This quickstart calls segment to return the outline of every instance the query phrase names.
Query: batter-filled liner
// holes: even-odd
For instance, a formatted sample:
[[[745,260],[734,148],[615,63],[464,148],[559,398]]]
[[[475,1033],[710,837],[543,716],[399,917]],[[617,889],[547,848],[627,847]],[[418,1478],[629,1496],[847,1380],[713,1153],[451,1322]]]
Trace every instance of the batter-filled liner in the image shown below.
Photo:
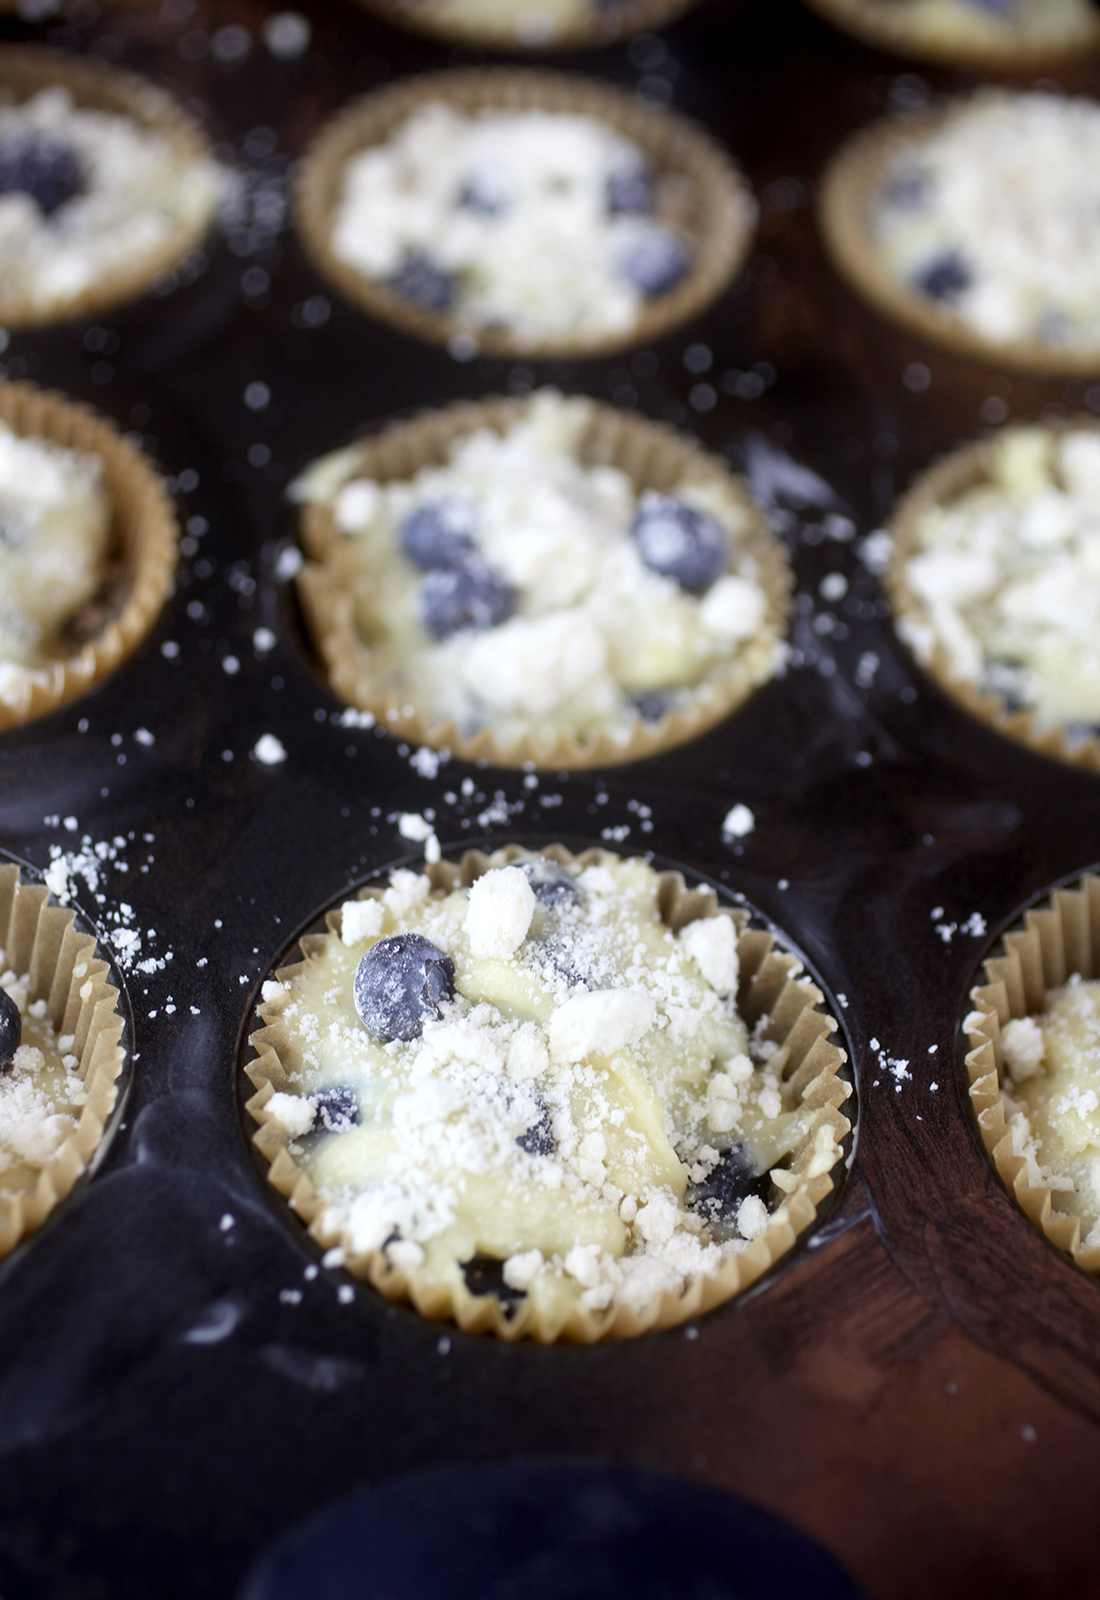
[[[774,934],[751,926],[747,912],[720,908],[710,888],[688,889],[678,872],[661,873],[658,899],[663,923],[675,932],[700,919],[729,916],[735,925],[740,969],[736,1007],[746,1023],[785,1052],[781,1073],[783,1106],[808,1108],[814,1114],[775,1185],[779,1199],[763,1232],[740,1253],[729,1256],[716,1274],[692,1281],[681,1295],[664,1293],[639,1313],[620,1303],[596,1313],[576,1302],[562,1326],[543,1325],[530,1300],[508,1306],[494,1293],[472,1293],[461,1279],[453,1288],[392,1266],[383,1250],[343,1255],[346,1268],[391,1299],[409,1301],[427,1318],[452,1319],[467,1332],[492,1332],[503,1338],[589,1343],[676,1325],[731,1298],[764,1274],[814,1221],[818,1208],[837,1186],[842,1142],[851,1125],[840,1109],[852,1090],[838,1074],[847,1057],[830,1039],[836,1022],[819,1008],[823,995],[811,982],[796,975],[802,969],[797,959],[776,949]],[[288,997],[285,991],[259,1006],[261,1025],[250,1036],[255,1058],[245,1069],[257,1091],[246,1107],[260,1127],[253,1141],[270,1164],[269,1179],[308,1226],[321,1249],[343,1248],[343,1237],[325,1226],[326,1206],[287,1148],[291,1137],[286,1126],[266,1108],[274,1095],[294,1087],[282,1060],[292,1047],[283,1013]],[[436,898],[476,883],[488,871],[530,858],[530,852],[507,845],[490,856],[469,850],[458,864],[443,860],[424,868]],[[278,970],[277,981],[290,982],[323,953],[329,940],[340,938],[341,912],[326,916],[327,933],[304,936],[299,945],[303,962]],[[551,861],[588,867],[620,860],[599,848],[575,857],[558,844],[539,852]],[[359,899],[381,898],[382,889],[366,888]]]
[[[364,579],[353,543],[338,533],[327,505],[308,505],[303,514],[303,539],[308,559],[297,580],[309,632],[336,694],[370,714],[393,734],[473,759],[516,768],[530,763],[546,769],[594,767],[646,757],[696,737],[733,711],[780,667],[793,583],[786,554],[742,485],[721,460],[705,453],[690,438],[640,416],[595,403],[580,456],[585,465],[609,464],[621,469],[638,488],[668,492],[684,479],[719,480],[739,498],[750,520],[750,533],[737,544],[755,560],[758,582],[767,596],[767,609],[758,636],[747,641],[724,668],[708,673],[685,708],[667,711],[651,724],[640,720],[626,741],[599,730],[584,740],[564,731],[551,743],[528,736],[503,745],[488,726],[471,737],[463,737],[453,721],[434,726],[402,693],[378,688],[369,649],[355,623],[355,589]],[[399,423],[364,441],[348,464],[347,473],[383,481],[408,479],[425,463],[444,463],[450,443],[485,425],[500,433],[523,415],[529,401],[495,398],[477,402],[464,402]]]
[[[135,650],[152,628],[172,587],[177,551],[178,527],[174,510],[161,481],[146,458],[109,423],[86,406],[28,384],[0,383],[0,417],[17,435],[42,438],[71,450],[97,455],[102,463],[103,482],[113,510],[111,561],[98,605],[87,608],[74,631],[89,633],[86,642],[42,669],[27,669],[22,691],[0,700],[0,730],[36,718],[77,697],[117,667]]]
[[[459,334],[484,354],[544,358],[601,355],[646,344],[695,318],[727,289],[748,254],[756,218],[756,207],[744,177],[723,149],[704,131],[678,114],[653,108],[613,87],[555,73],[502,68],[453,72],[411,79],[354,101],[322,127],[301,161],[295,181],[295,216],[304,244],[320,272],[356,305],[411,334],[435,342],[448,342]],[[686,275],[672,288],[647,302],[631,328],[598,337],[521,342],[507,329],[466,326],[450,314],[425,311],[342,261],[331,247],[332,224],[347,160],[363,149],[383,144],[417,109],[438,101],[470,116],[483,109],[518,112],[536,110],[583,115],[607,125],[642,148],[675,203],[675,225],[691,242],[694,257]]]
[[[57,1035],[72,1038],[71,1053],[79,1059],[73,1070],[82,1079],[84,1100],[76,1127],[39,1171],[36,1183],[20,1193],[5,1192],[4,1174],[0,1171],[0,1255],[9,1253],[21,1239],[35,1230],[71,1189],[94,1157],[115,1104],[126,1058],[119,990],[111,983],[108,963],[97,956],[95,936],[76,929],[74,912],[50,902],[47,887],[24,880],[14,864],[0,863],[0,948],[4,952],[3,967],[27,979],[27,1005],[35,1004]]]
[[[1100,976],[1100,877],[1089,874],[1074,887],[1056,890],[1047,903],[1024,914],[1023,925],[1006,933],[998,953],[984,963],[985,982],[971,990],[972,1011],[965,1019],[964,1030],[970,1047],[965,1057],[971,1099],[983,1144],[1003,1182],[1027,1216],[1053,1244],[1089,1273],[1100,1273],[1100,1244],[1085,1247],[1080,1218],[1054,1209],[1052,1188],[1030,1176],[1027,1158],[1015,1151],[1001,1090],[1006,1071],[1002,1031],[1008,1023],[1044,1010],[1049,990],[1061,988],[1073,973],[1090,980]]]

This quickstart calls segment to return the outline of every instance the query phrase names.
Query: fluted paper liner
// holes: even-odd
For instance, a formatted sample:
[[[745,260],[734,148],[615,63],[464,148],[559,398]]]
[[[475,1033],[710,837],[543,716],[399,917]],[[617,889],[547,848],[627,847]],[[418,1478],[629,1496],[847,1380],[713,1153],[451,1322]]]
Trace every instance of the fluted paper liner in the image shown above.
[[[623,0],[609,10],[597,10],[598,0],[592,0],[592,15],[568,27],[558,28],[544,38],[516,31],[515,24],[494,26],[464,19],[461,15],[441,13],[432,6],[412,0],[359,0],[360,4],[397,25],[443,41],[510,51],[541,52],[588,48],[612,44],[641,32],[651,32],[665,26],[690,7],[694,0]],[[531,11],[537,11],[537,4],[532,0]]]
[[[1038,71],[1062,65],[1089,55],[1100,46],[1100,20],[1073,39],[1044,43],[1013,38],[1008,28],[1002,43],[994,39],[986,41],[954,38],[948,26],[937,30],[919,28],[881,0],[806,0],[809,5],[829,21],[874,47],[950,66],[1009,73]]]
[[[596,356],[648,343],[697,316],[726,290],[747,255],[756,219],[756,207],[744,177],[722,148],[703,130],[677,113],[650,107],[625,92],[593,81],[544,71],[499,68],[448,72],[411,79],[355,100],[322,127],[302,159],[295,177],[295,218],[301,237],[318,270],[352,302],[410,334],[435,342],[446,342],[457,334],[473,339],[482,353],[518,357]],[[339,198],[345,162],[360,150],[382,143],[422,105],[440,101],[467,115],[486,109],[514,111],[538,110],[588,115],[635,142],[653,163],[676,209],[665,218],[692,240],[692,266],[676,286],[645,304],[632,328],[587,337],[521,342],[509,331],[467,325],[450,315],[420,309],[341,260],[331,248],[332,217]]]
[[[85,406],[29,384],[0,382],[0,419],[20,436],[41,438],[70,449],[98,456],[102,463],[103,481],[112,509],[113,556],[124,584],[125,594],[120,613],[106,624],[101,633],[67,658],[58,659],[47,668],[28,669],[26,697],[17,705],[0,698],[0,730],[39,717],[83,693],[127,658],[150,631],[172,586],[178,535],[175,513],[159,479],[145,457],[119,434],[113,425]]]
[[[496,1295],[472,1295],[463,1283],[451,1288],[390,1265],[381,1250],[346,1256],[344,1266],[392,1300],[410,1301],[424,1317],[452,1320],[466,1331],[548,1342],[591,1343],[671,1327],[707,1311],[744,1290],[792,1248],[836,1185],[834,1174],[850,1124],[840,1109],[852,1090],[839,1073],[847,1055],[829,1039],[837,1022],[819,1008],[824,996],[812,982],[797,976],[802,963],[775,948],[774,934],[750,926],[747,912],[720,908],[711,888],[688,889],[678,872],[661,873],[658,901],[664,923],[675,931],[700,917],[731,916],[737,929],[740,970],[737,1007],[750,1029],[766,1014],[765,1036],[788,1053],[780,1075],[785,1107],[811,1107],[817,1114],[776,1187],[792,1186],[769,1219],[767,1230],[714,1274],[691,1283],[681,1296],[665,1293],[639,1314],[620,1304],[596,1314],[577,1304],[561,1328],[546,1327],[529,1299],[509,1318]],[[286,994],[259,1006],[261,1023],[249,1040],[256,1057],[244,1069],[257,1091],[245,1107],[259,1126],[254,1142],[269,1164],[269,1180],[305,1223],[322,1250],[343,1245],[343,1239],[324,1227],[325,1204],[288,1151],[289,1130],[265,1108],[274,1093],[293,1087],[280,1056],[290,1042],[283,1016]],[[531,853],[509,844],[488,856],[476,850],[466,852],[458,865],[444,860],[424,868],[440,896],[473,883],[488,870],[526,857]],[[278,980],[291,980],[322,952],[329,937],[339,937],[340,911],[326,915],[327,934],[305,935],[299,943],[304,961],[278,970]],[[560,862],[586,866],[619,859],[609,852],[595,848],[575,857],[561,845],[550,845],[540,853]],[[380,897],[383,889],[366,888],[358,898]]]
[[[917,549],[917,528],[929,509],[948,504],[988,478],[995,441],[992,437],[965,444],[921,474],[895,507],[887,526],[894,542],[885,581],[895,618],[908,618],[926,625],[927,613],[909,587],[905,573],[906,564]],[[984,691],[953,675],[948,654],[936,638],[930,658],[919,662],[940,687],[966,710],[1011,739],[1054,758],[1100,772],[1100,742],[1095,735],[1071,741],[1059,726],[1042,733],[1029,710],[1011,710],[1001,695]],[[1081,416],[1045,426],[1052,432],[1068,432],[1083,428],[1100,430],[1100,423],[1093,417]]]
[[[637,415],[591,401],[592,415],[580,453],[585,465],[614,465],[625,472],[639,488],[667,492],[685,477],[700,482],[718,478],[738,495],[753,521],[749,533],[737,539],[737,549],[754,555],[758,580],[768,599],[763,628],[722,671],[696,688],[688,708],[666,713],[652,725],[641,722],[626,743],[603,731],[582,742],[573,734],[561,734],[550,746],[528,737],[502,746],[490,728],[462,738],[453,721],[432,725],[402,692],[381,693],[372,680],[370,651],[355,626],[355,591],[362,578],[355,544],[338,533],[327,505],[306,506],[301,525],[308,560],[298,574],[298,587],[309,632],[335,692],[352,705],[372,713],[380,724],[403,739],[448,750],[463,759],[513,767],[530,765],[549,770],[590,767],[641,759],[694,738],[729,714],[776,671],[779,643],[786,633],[792,578],[785,552],[739,480],[721,459],[707,454],[689,437]],[[485,425],[503,431],[521,418],[529,401],[496,397],[423,413],[409,421],[395,424],[361,443],[354,473],[383,481],[408,479],[427,463],[443,463],[453,441]]]
[[[47,87],[68,88],[77,107],[93,109],[128,118],[165,139],[181,162],[213,160],[212,148],[198,125],[168,93],[138,75],[95,61],[90,61],[31,46],[0,46],[0,99],[20,104]],[[214,219],[212,213],[202,221],[178,220],[175,227],[154,247],[100,275],[95,282],[49,306],[12,298],[0,283],[0,325],[10,329],[41,326],[101,312],[138,297],[177,266],[202,242]]]
[[[871,233],[870,222],[887,166],[899,150],[922,141],[968,106],[968,100],[955,100],[927,111],[881,120],[858,132],[837,154],[822,179],[818,200],[819,225],[834,263],[853,288],[879,312],[925,338],[970,360],[1043,376],[1085,377],[1100,372],[1100,345],[1082,349],[1028,341],[998,341],[986,337],[936,307],[930,298],[892,277],[883,264]],[[977,95],[988,95],[996,91],[980,90]]]
[[[8,1254],[23,1237],[37,1229],[89,1165],[101,1141],[118,1093],[118,1083],[126,1058],[122,1040],[124,1027],[119,990],[111,983],[109,963],[97,956],[95,936],[76,929],[75,912],[51,902],[46,886],[24,881],[16,865],[0,862],[0,942],[8,968],[28,977],[28,1001],[45,1000],[47,1017],[60,1034],[74,1034],[73,1054],[79,1057],[78,1071],[87,1095],[76,1130],[41,1171],[34,1191],[13,1198],[0,1195],[0,1255]]]
[[[1055,1210],[1051,1189],[1028,1180],[1026,1159],[1014,1153],[1000,1088],[1004,1065],[1001,1029],[1009,1021],[1045,1009],[1047,991],[1062,986],[1074,972],[1086,979],[1100,977],[1100,876],[1086,875],[1076,887],[1056,890],[1046,906],[1025,912],[1023,926],[1004,935],[1003,952],[984,962],[985,983],[971,990],[973,1010],[964,1023],[970,1048],[965,1057],[972,1103],[983,1142],[1000,1177],[1028,1217],[1058,1247],[1089,1273],[1100,1273],[1100,1247],[1083,1248],[1080,1219]]]

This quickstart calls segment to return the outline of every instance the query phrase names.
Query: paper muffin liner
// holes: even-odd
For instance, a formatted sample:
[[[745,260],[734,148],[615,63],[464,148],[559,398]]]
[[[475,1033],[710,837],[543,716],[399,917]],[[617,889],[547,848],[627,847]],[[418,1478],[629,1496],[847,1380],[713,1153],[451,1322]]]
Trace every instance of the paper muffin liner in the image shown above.
[[[963,445],[922,473],[899,501],[886,525],[894,544],[884,581],[895,618],[925,623],[928,615],[909,587],[904,567],[917,548],[916,532],[921,520],[932,507],[948,504],[969,489],[987,480],[995,441],[990,437]],[[1053,758],[1094,771],[1100,771],[1100,740],[1094,735],[1071,740],[1060,726],[1041,732],[1030,710],[1012,710],[1001,695],[981,690],[953,675],[948,654],[936,639],[930,658],[919,663],[944,691],[970,713],[1013,740]],[[1095,417],[1084,415],[1045,425],[1052,433],[1085,429],[1100,430],[1100,424]]]
[[[538,29],[518,30],[514,24],[486,25],[484,21],[474,23],[458,15],[445,15],[423,0],[359,0],[360,4],[394,24],[446,42],[503,50],[535,53],[609,45],[642,32],[658,31],[686,11],[695,0],[623,0],[609,11],[597,11],[596,0],[592,0],[592,16],[571,26],[541,33]],[[533,0],[531,10],[538,10]]]
[[[51,902],[46,886],[24,880],[15,864],[0,863],[0,944],[8,968],[28,977],[28,1001],[45,1000],[47,1017],[59,1034],[72,1034],[86,1099],[76,1129],[42,1170],[33,1192],[13,1197],[0,1194],[0,1255],[7,1255],[23,1237],[36,1230],[87,1169],[102,1140],[107,1122],[115,1105],[126,1057],[120,990],[110,981],[110,965],[96,954],[96,937],[75,927],[75,912]]]
[[[113,555],[125,595],[119,614],[107,622],[101,633],[78,651],[43,668],[27,669],[26,693],[17,703],[0,698],[0,730],[38,717],[77,697],[120,665],[150,632],[171,589],[176,559],[178,529],[174,510],[155,471],[145,457],[119,434],[114,426],[87,407],[29,384],[0,382],[0,419],[21,436],[38,437],[70,449],[98,456],[102,462],[104,486],[112,504]]]
[[[1100,45],[1100,19],[1079,37],[1058,42],[1040,43],[1012,38],[1007,31],[1004,40],[963,40],[953,36],[949,26],[938,29],[919,28],[881,0],[806,0],[825,19],[874,47],[948,66],[1009,73],[1037,71],[1063,65],[1094,53]]]
[[[0,46],[0,99],[19,104],[46,88],[58,86],[68,89],[76,105],[128,118],[165,139],[181,161],[213,160],[212,148],[198,125],[169,94],[140,76],[104,64],[31,46]],[[99,313],[138,297],[178,265],[202,242],[214,220],[214,212],[201,221],[179,221],[157,246],[101,274],[94,283],[48,307],[12,297],[0,284],[0,324],[9,329],[40,326]]]
[[[1100,1274],[1100,1245],[1087,1249],[1082,1244],[1080,1219],[1055,1210],[1050,1188],[1029,1181],[1026,1159],[1014,1153],[1001,1092],[1004,1062],[1001,1030],[1009,1021],[1045,1009],[1047,991],[1062,986],[1073,973],[1087,979],[1100,977],[1100,877],[1089,874],[1074,887],[1056,890],[1045,905],[1025,912],[1022,927],[1004,934],[1003,952],[984,962],[985,983],[970,990],[973,1010],[963,1024],[970,1047],[965,1057],[971,1100],[983,1144],[1006,1187],[1029,1218],[1057,1248],[1068,1255],[1087,1272]]]
[[[641,721],[627,742],[603,732],[586,741],[564,732],[548,745],[528,736],[503,745],[488,727],[471,738],[462,737],[453,721],[433,725],[401,692],[380,692],[372,681],[370,648],[362,640],[355,626],[355,599],[361,576],[357,550],[337,532],[329,506],[316,504],[303,508],[302,533],[307,559],[297,576],[298,590],[309,634],[335,693],[400,738],[450,752],[461,759],[551,770],[587,768],[642,759],[696,737],[731,713],[774,674],[788,619],[793,579],[785,551],[741,483],[721,460],[704,452],[691,438],[640,416],[592,401],[592,415],[580,456],[585,464],[618,466],[641,489],[667,491],[686,477],[702,482],[720,477],[726,487],[734,489],[753,519],[751,532],[737,543],[756,558],[756,578],[768,598],[763,629],[739,658],[696,690],[688,708],[667,712],[652,725]],[[475,402],[462,402],[389,426],[360,444],[354,473],[383,481],[408,479],[426,464],[443,462],[453,441],[483,426],[502,431],[521,418],[530,401],[495,397]]]
[[[295,174],[294,213],[301,239],[319,271],[354,304],[410,334],[434,342],[447,342],[457,334],[472,340],[484,355],[544,358],[597,356],[648,343],[694,318],[725,291],[747,256],[755,225],[756,207],[747,183],[736,165],[706,132],[678,114],[649,107],[625,92],[590,80],[543,71],[499,68],[448,72],[410,79],[355,100],[321,128],[304,155]],[[344,165],[354,153],[382,143],[422,105],[441,101],[467,115],[486,109],[520,112],[529,110],[581,114],[601,122],[638,144],[660,174],[676,178],[677,226],[690,238],[694,251],[692,266],[678,285],[645,305],[632,328],[589,337],[522,342],[506,330],[470,327],[450,315],[422,310],[340,260],[331,248],[332,217],[339,198]]]
[[[818,223],[835,266],[859,295],[889,319],[967,359],[1040,376],[1085,377],[1100,372],[1100,345],[1082,349],[1063,348],[1031,341],[996,341],[985,337],[937,309],[927,297],[892,278],[882,264],[870,231],[870,215],[887,166],[900,149],[922,141],[953,117],[966,102],[957,100],[918,113],[883,119],[858,132],[841,149],[824,174],[818,194]]]
[[[803,969],[798,959],[777,949],[773,932],[750,926],[746,911],[721,907],[710,887],[687,888],[680,872],[661,872],[658,902],[664,924],[675,931],[700,918],[725,915],[735,923],[740,971],[736,1008],[751,1029],[764,1017],[763,1036],[788,1052],[781,1076],[784,1106],[812,1108],[815,1117],[776,1183],[785,1196],[770,1216],[767,1230],[714,1274],[691,1283],[682,1295],[665,1292],[640,1314],[620,1304],[594,1314],[577,1303],[561,1328],[549,1328],[529,1299],[510,1317],[496,1295],[473,1295],[464,1284],[442,1287],[419,1272],[392,1267],[382,1251],[345,1254],[344,1267],[391,1300],[410,1302],[425,1318],[454,1321],[463,1331],[545,1342],[592,1343],[672,1327],[711,1309],[744,1290],[789,1252],[837,1185],[836,1171],[851,1124],[840,1108],[853,1091],[839,1074],[848,1057],[829,1037],[836,1029],[835,1019],[820,1009],[824,996],[812,982],[796,975]],[[343,1247],[343,1237],[325,1226],[326,1205],[287,1149],[291,1134],[266,1107],[274,1093],[293,1087],[282,1060],[290,1037],[283,1015],[286,993],[258,1007],[261,1024],[249,1038],[254,1057],[244,1068],[256,1091],[245,1107],[259,1127],[252,1140],[269,1165],[268,1179],[303,1221],[321,1250]],[[439,896],[472,884],[487,871],[536,854],[585,867],[621,859],[597,847],[576,856],[557,843],[534,853],[510,844],[487,855],[477,850],[466,851],[458,864],[444,860],[423,867]],[[299,945],[303,961],[279,969],[275,976],[284,983],[303,971],[340,932],[341,914],[338,908],[325,916],[327,933],[303,935]],[[380,898],[384,888],[364,888],[358,898]]]

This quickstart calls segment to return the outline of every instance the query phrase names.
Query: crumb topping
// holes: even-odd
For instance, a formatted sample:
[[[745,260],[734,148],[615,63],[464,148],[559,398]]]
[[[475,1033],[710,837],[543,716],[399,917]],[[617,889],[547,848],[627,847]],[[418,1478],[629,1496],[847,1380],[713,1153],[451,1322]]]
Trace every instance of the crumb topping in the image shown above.
[[[919,614],[900,617],[897,627],[922,662],[930,660],[937,644],[945,653],[951,676],[1002,697],[1011,709],[1029,708],[1042,731],[1061,726],[1073,739],[1100,724],[1100,431],[1079,429],[1060,434],[1039,427],[1005,429],[992,446],[986,478],[947,504],[928,509],[914,528],[914,551],[904,567],[906,583],[919,605]]]
[[[438,101],[420,107],[384,142],[348,159],[332,224],[331,247],[341,260],[423,310],[448,313],[465,329],[504,328],[523,344],[620,334],[633,328],[648,298],[671,289],[689,269],[692,249],[685,234],[658,217],[663,189],[639,146],[589,115],[538,110],[461,112]]]

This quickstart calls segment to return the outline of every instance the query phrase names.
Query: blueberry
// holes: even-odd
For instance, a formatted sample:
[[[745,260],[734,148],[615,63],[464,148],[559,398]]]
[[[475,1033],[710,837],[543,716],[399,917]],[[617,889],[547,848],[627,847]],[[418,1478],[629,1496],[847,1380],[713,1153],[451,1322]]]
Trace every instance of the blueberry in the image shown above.
[[[950,250],[925,265],[914,279],[914,286],[930,298],[941,301],[950,300],[969,287],[973,280],[971,272],[964,260],[956,251]]]
[[[315,1131],[344,1132],[362,1121],[358,1097],[354,1089],[347,1085],[334,1085],[323,1088],[310,1097],[315,1113]]]
[[[525,874],[538,901],[543,905],[558,906],[579,904],[584,896],[575,880],[564,866],[546,857],[540,856],[514,863]]]
[[[987,12],[996,15],[1010,18],[1018,14],[1021,10],[1021,0],[963,0],[963,3],[968,5],[973,9]]]
[[[537,1121],[516,1138],[516,1144],[527,1153],[533,1155],[550,1155],[556,1147],[549,1110],[541,1104]]]
[[[0,193],[20,192],[30,196],[44,215],[49,216],[84,189],[85,177],[79,158],[72,148],[40,134],[30,133],[12,138],[0,145]]]
[[[423,252],[409,251],[398,270],[386,281],[387,287],[400,298],[422,310],[438,313],[446,311],[453,302],[457,286],[456,275],[436,263]]]
[[[668,292],[686,275],[691,263],[691,251],[679,236],[660,223],[648,221],[638,224],[619,252],[616,265],[620,275],[647,296],[655,296]]]
[[[514,592],[493,570],[481,561],[473,559],[461,566],[427,573],[420,587],[420,619],[426,630],[439,640],[464,630],[484,631],[505,621],[514,609]]]
[[[687,1197],[688,1206],[703,1216],[709,1223],[734,1222],[741,1202],[751,1194],[767,1203],[771,1188],[769,1174],[760,1174],[742,1145],[734,1145],[722,1154],[708,1177],[700,1183],[690,1186]]]
[[[0,987],[0,1072],[7,1072],[11,1068],[15,1052],[21,1044],[22,1020],[19,1008],[5,990]]]
[[[653,207],[654,189],[653,171],[647,160],[639,153],[637,159],[620,167],[609,174],[606,183],[606,204],[610,214],[640,215],[650,213]]]
[[[508,198],[502,191],[494,188],[491,178],[483,174],[473,174],[464,184],[459,194],[457,203],[460,208],[467,209],[484,216],[493,217],[503,215],[509,208]]]
[[[463,565],[474,552],[473,533],[476,521],[473,509],[466,501],[452,499],[426,501],[412,510],[400,527],[399,540],[402,551],[411,562],[422,570],[448,569]]]
[[[674,580],[688,593],[699,594],[707,590],[726,567],[728,555],[726,536],[720,526],[709,515],[674,496],[648,491],[642,497],[630,531],[645,565],[651,570]]]
[[[669,700],[667,694],[657,691],[634,696],[633,703],[642,721],[652,724],[660,721],[669,709]]]
[[[909,212],[921,209],[927,201],[931,188],[930,175],[918,167],[907,167],[897,172],[887,187],[884,199],[887,206],[898,211]]]
[[[506,1283],[503,1277],[503,1261],[486,1255],[475,1255],[462,1265],[466,1285],[471,1294],[479,1296],[494,1295],[499,1299],[506,1316],[514,1314],[515,1304],[526,1297],[524,1291],[515,1289]]]
[[[355,974],[353,993],[355,1008],[366,1029],[384,1043],[394,1039],[410,1040],[421,1036],[425,1020],[438,1017],[440,1002],[454,997],[454,963],[422,934],[407,932],[380,940],[363,957]]]

